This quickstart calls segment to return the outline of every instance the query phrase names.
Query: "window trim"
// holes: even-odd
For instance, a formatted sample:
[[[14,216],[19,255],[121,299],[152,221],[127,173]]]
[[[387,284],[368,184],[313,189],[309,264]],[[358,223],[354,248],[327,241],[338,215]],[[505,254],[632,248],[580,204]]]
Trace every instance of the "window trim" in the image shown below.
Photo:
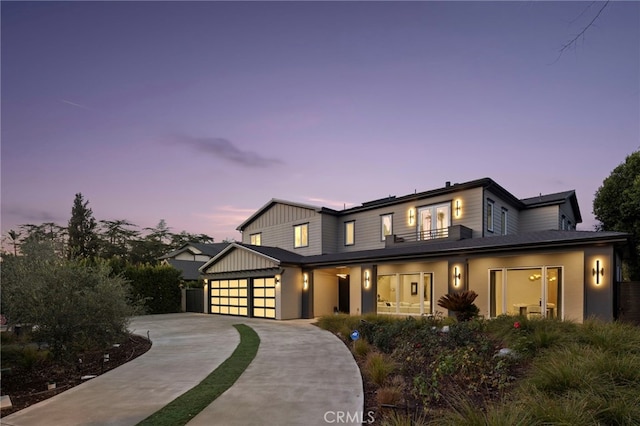
[[[508,233],[508,209],[502,206],[501,211],[501,235],[507,235]]]
[[[486,230],[493,233],[494,231],[494,221],[495,223],[494,212],[495,203],[492,199],[488,198],[487,197],[486,208]]]
[[[298,224],[293,226],[294,231],[293,238],[293,245],[294,249],[308,247],[309,245],[309,222],[304,223]],[[306,240],[304,243],[302,240],[302,232],[300,235],[300,245],[296,245],[296,229],[301,229],[306,228]]]
[[[355,220],[351,220],[349,221],[345,221],[344,224],[344,246],[351,246],[355,245]],[[349,244],[348,239],[348,225],[352,225],[351,228],[351,241]]]
[[[393,235],[393,213],[388,213],[386,214],[381,214],[380,217],[380,231],[381,241],[385,241],[387,235]],[[384,219],[388,217],[390,220],[389,234],[385,235],[384,230]]]
[[[262,244],[261,242],[262,232],[258,232],[256,233],[250,234],[250,244],[252,245],[261,246]],[[255,240],[255,238],[256,236],[258,240],[256,244]]]

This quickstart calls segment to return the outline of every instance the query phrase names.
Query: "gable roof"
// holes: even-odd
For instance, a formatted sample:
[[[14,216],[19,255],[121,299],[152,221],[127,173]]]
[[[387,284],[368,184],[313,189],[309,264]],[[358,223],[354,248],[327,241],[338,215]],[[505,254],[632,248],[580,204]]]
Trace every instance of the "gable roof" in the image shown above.
[[[273,198],[254,213],[237,227],[236,230],[241,231],[253,222],[257,218],[260,216],[274,205],[279,204],[302,208],[312,210],[319,213],[325,213],[334,214],[338,213],[335,210],[324,207],[315,206],[301,203],[294,202]]]
[[[527,208],[531,208],[563,204],[567,202],[570,203],[575,215],[576,223],[581,223],[582,219],[575,190],[567,191],[550,194],[536,196],[520,200]]]
[[[200,254],[204,254],[212,257],[216,255],[226,247],[229,243],[187,243],[177,249],[158,258],[159,259],[171,259],[184,252],[188,252],[195,255]]]
[[[167,258],[166,261],[169,265],[181,271],[181,275],[183,280],[188,281],[194,281],[199,279],[200,275],[199,268],[206,262],[202,261],[179,260],[171,258]]]
[[[209,268],[219,262],[235,250],[243,250],[264,258],[279,265],[282,264],[301,264],[305,257],[277,247],[259,246],[234,242],[230,244],[214,257],[200,266],[199,272],[204,273]]]

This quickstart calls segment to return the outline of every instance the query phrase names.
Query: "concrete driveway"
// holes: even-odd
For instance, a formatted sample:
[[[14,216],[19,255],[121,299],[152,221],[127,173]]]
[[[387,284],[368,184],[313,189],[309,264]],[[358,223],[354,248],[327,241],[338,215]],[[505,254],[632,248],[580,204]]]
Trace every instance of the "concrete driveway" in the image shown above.
[[[134,425],[196,385],[228,358],[239,343],[239,336],[232,324],[243,323],[253,328],[260,336],[261,342],[256,358],[234,385],[190,422],[189,426],[212,425],[238,426],[271,424],[286,425],[317,425],[336,424],[338,419],[354,419],[340,424],[358,424],[363,415],[363,389],[359,370],[347,348],[335,336],[312,325],[310,320],[276,321],[188,313],[135,317],[130,328],[138,334],[146,335],[148,330],[154,346],[147,353],[120,367],[47,400],[1,419],[2,425],[25,426],[48,424],[65,425]]]

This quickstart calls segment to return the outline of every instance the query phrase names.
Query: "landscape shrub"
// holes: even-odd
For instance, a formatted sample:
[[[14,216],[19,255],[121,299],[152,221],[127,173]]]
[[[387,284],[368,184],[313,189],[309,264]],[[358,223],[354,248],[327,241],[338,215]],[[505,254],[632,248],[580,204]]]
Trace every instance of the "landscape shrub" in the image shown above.
[[[181,292],[180,288],[181,272],[178,270],[168,265],[146,265],[129,265],[123,270],[122,275],[131,282],[133,298],[138,300],[142,300],[144,305],[145,313],[150,314],[176,313],[181,311]]]
[[[388,355],[378,352],[370,352],[367,356],[364,365],[364,372],[371,381],[380,387],[383,386],[395,368],[394,362]]]

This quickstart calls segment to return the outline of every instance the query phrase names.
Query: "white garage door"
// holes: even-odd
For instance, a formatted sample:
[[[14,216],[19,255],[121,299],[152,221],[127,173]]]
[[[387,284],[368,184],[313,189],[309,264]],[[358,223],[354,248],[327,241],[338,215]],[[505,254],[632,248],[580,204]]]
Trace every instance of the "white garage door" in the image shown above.
[[[253,278],[253,317],[270,318],[276,319],[276,314],[275,305],[276,301],[275,294],[275,278],[271,277],[272,278]]]
[[[248,279],[240,279],[236,280],[210,280],[211,304],[211,313],[220,314],[244,316],[248,316]]]

